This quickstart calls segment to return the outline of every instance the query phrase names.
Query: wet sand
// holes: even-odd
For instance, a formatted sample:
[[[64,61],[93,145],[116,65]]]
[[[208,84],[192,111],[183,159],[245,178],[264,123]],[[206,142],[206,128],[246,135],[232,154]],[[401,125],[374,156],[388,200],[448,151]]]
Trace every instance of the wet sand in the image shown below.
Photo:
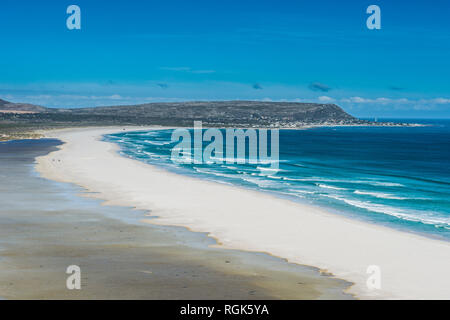
[[[215,248],[215,241],[205,234],[192,232],[182,227],[168,227],[140,222],[148,213],[130,208],[102,205],[99,200],[82,196],[86,192],[74,185],[52,181],[40,177],[34,169],[35,157],[44,155],[54,150],[60,141],[51,139],[12,141],[0,144],[0,254],[0,297],[7,299],[325,299],[348,299],[352,297],[343,293],[349,283],[319,273],[316,269],[288,263],[283,260],[265,254]],[[81,290],[67,290],[65,269],[70,265],[78,265],[81,269]]]

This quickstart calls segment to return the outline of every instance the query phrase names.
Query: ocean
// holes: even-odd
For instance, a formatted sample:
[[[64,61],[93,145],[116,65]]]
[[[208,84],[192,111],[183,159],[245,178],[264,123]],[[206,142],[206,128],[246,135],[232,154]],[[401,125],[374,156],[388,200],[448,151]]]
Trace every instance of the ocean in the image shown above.
[[[182,174],[270,193],[279,197],[319,206],[331,212],[352,218],[445,240],[450,240],[450,120],[425,120],[383,119],[389,121],[421,123],[427,125],[418,127],[326,127],[303,130],[279,130],[279,171],[267,170],[260,164],[226,164],[175,163],[171,159],[172,148],[179,142],[171,142],[172,129],[117,133],[105,136],[105,140],[117,143],[123,155]]]

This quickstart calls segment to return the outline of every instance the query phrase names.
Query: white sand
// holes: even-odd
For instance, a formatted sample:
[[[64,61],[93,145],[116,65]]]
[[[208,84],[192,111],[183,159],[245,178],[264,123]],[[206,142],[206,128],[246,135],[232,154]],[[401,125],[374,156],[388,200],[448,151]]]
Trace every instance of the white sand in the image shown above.
[[[159,218],[146,221],[152,223],[186,226],[194,231],[206,232],[219,241],[224,247],[265,252],[287,259],[291,262],[314,266],[331,273],[337,277],[353,282],[350,292],[361,298],[385,298],[450,299],[450,243],[353,220],[326,212],[320,208],[292,202],[254,191],[179,175],[118,155],[116,145],[100,141],[101,135],[123,130],[121,128],[92,128],[88,129],[72,129],[46,132],[46,136],[60,139],[66,142],[60,150],[38,159],[37,169],[45,177],[59,181],[75,183],[93,192],[97,192],[96,196],[112,204],[136,207],[149,210]],[[369,290],[366,283],[369,276],[366,272],[369,265],[378,265],[381,270],[381,290]]]

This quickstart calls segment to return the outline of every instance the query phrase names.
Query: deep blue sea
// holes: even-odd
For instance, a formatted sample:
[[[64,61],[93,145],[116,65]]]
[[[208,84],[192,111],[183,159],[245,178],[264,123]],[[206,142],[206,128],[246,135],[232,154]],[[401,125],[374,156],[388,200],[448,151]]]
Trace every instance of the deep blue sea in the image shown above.
[[[214,181],[258,190],[296,201],[318,205],[336,213],[378,224],[439,238],[450,240],[450,120],[396,120],[394,121],[419,123],[430,125],[421,127],[332,127],[303,130],[280,130],[279,138],[279,172],[261,170],[261,164],[183,164],[171,162],[171,150],[177,142],[171,143],[172,130],[160,130],[120,133],[109,135],[104,138],[119,144],[123,154],[141,161],[160,166],[172,171]]]

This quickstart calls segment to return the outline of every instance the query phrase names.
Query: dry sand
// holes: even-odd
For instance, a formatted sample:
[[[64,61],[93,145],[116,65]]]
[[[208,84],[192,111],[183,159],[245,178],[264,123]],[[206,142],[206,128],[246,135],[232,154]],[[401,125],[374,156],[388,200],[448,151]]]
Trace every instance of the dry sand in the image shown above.
[[[121,131],[123,128],[89,128],[64,130],[47,132],[47,136],[54,137],[66,142],[60,150],[38,159],[37,169],[43,176],[57,181],[72,182],[96,193],[96,197],[107,200],[107,204],[129,206],[150,211],[157,219],[147,219],[148,223],[167,225],[184,226],[194,231],[205,232],[217,239],[222,247],[236,249],[269,253],[295,263],[314,266],[327,271],[338,277],[354,283],[349,291],[361,298],[391,298],[450,299],[450,276],[446,273],[450,268],[450,243],[362,222],[329,213],[317,207],[296,203],[258,192],[179,175],[118,155],[118,146],[100,140],[103,134]],[[377,265],[381,271],[381,290],[370,290],[366,284],[368,278],[367,267]]]
[[[204,234],[191,232],[185,228],[145,224],[138,221],[147,213],[129,208],[102,205],[100,200],[78,196],[83,190],[75,185],[56,182],[39,177],[34,170],[34,157],[56,150],[57,141],[40,140],[28,141],[23,140],[0,144],[0,293],[0,299],[167,299],[345,299],[352,298],[341,293],[350,284],[319,274],[317,270],[294,265],[268,255],[210,247],[215,242]],[[67,290],[66,285],[66,268],[70,265],[78,265],[81,269],[81,290]]]

